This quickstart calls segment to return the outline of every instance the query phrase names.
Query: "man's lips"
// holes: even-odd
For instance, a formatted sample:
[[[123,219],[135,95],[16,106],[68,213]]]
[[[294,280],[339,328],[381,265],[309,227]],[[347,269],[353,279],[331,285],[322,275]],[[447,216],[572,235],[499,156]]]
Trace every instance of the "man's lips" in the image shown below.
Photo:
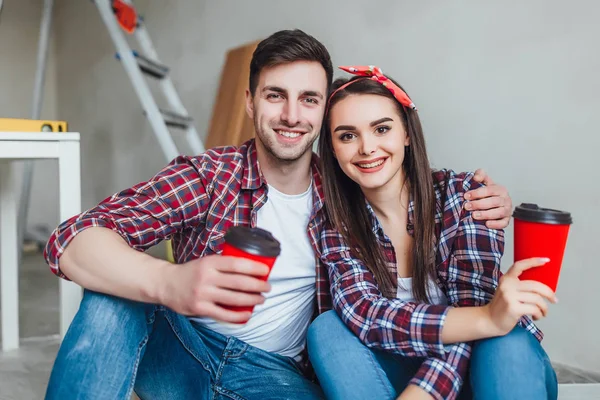
[[[283,137],[292,139],[297,138],[305,134],[306,132],[307,131],[303,131],[291,129],[274,129],[275,132],[279,135],[283,136]]]

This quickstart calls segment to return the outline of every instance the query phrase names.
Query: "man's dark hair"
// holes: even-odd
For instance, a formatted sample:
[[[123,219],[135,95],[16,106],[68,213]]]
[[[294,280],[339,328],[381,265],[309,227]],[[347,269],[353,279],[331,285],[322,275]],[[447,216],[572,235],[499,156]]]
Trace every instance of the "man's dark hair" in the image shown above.
[[[249,87],[250,92],[253,96],[258,84],[259,76],[263,68],[298,61],[315,61],[320,63],[323,67],[326,73],[327,79],[327,90],[329,91],[333,76],[333,68],[329,53],[323,44],[313,37],[298,29],[278,31],[260,42],[255,50],[250,64]]]

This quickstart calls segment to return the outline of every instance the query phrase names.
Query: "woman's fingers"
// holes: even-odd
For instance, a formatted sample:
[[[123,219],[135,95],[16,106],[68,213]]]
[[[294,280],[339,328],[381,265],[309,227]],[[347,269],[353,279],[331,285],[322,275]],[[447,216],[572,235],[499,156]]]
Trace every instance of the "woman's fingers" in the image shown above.
[[[524,304],[528,304],[537,306],[541,313],[544,318],[547,314],[548,310],[548,305],[542,296],[531,292],[520,292],[518,295],[517,300]]]
[[[544,315],[540,309],[536,304],[527,303],[523,303],[519,305],[519,309],[520,313],[522,316],[527,315],[531,316],[534,320],[538,320],[544,317]]]
[[[518,281],[518,292],[530,292],[535,293],[541,296],[549,301],[553,303],[557,303],[558,301],[554,292],[546,285],[542,283],[536,281],[530,280],[525,281]]]
[[[521,275],[522,272],[531,268],[537,267],[545,264],[550,261],[548,258],[539,258],[531,258],[522,260],[515,262],[511,268],[507,271],[506,275],[517,278]]]

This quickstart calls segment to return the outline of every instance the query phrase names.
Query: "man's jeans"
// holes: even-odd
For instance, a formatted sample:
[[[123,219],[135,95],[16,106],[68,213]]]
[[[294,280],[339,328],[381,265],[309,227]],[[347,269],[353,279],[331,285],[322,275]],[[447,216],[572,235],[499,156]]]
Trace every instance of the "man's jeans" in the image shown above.
[[[321,389],[304,377],[293,359],[258,349],[232,337],[226,337],[192,323],[187,318],[162,307],[131,301],[86,290],[80,308],[67,333],[58,353],[47,390],[46,399],[119,399],[130,400],[133,389],[142,400],[157,399],[323,399]]]
[[[394,399],[407,385],[417,371],[423,359],[405,357],[367,348],[343,323],[333,310],[318,316],[308,330],[308,348],[311,361],[327,398],[331,400],[338,399]],[[517,326],[512,332],[504,336],[475,342],[471,356],[469,378],[464,385],[459,399],[509,400],[518,399],[536,400],[557,399],[558,390],[556,376],[548,357],[537,339],[523,328]]]

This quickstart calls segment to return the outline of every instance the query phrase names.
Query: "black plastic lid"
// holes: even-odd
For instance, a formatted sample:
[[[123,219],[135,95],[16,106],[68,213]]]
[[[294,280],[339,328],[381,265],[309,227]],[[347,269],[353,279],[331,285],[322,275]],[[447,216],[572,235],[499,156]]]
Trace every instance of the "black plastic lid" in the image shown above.
[[[516,207],[512,217],[525,221],[561,225],[567,225],[572,224],[571,213],[552,209],[542,208],[535,204],[527,203],[523,203]]]
[[[234,226],[229,229],[225,236],[225,241],[235,247],[250,254],[269,257],[277,257],[280,253],[280,243],[270,232],[260,228],[254,228],[238,226]]]

